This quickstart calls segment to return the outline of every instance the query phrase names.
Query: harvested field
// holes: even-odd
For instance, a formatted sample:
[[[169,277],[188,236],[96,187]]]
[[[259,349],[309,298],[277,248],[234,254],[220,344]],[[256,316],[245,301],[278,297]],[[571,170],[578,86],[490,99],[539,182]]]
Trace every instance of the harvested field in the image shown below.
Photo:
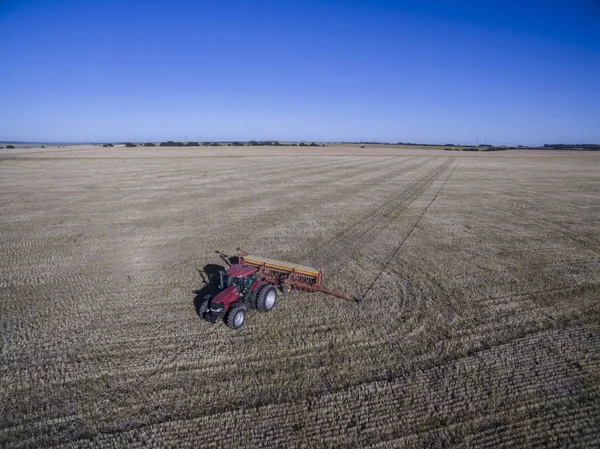
[[[103,149],[86,147],[0,151],[0,446],[117,447],[434,447],[600,446],[600,153],[555,151],[451,152],[410,148],[341,145],[324,148],[217,148]],[[200,320],[193,305],[205,265],[223,263],[215,251],[232,252],[238,246],[251,253],[324,268],[326,286],[363,299],[358,305],[316,292],[283,298],[269,314],[251,313],[239,332]]]

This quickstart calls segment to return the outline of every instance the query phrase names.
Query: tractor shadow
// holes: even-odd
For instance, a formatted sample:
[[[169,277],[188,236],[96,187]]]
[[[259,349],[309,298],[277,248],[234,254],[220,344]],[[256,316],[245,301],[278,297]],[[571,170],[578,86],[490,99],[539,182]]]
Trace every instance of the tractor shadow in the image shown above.
[[[203,286],[199,289],[194,291],[195,296],[194,299],[194,307],[197,314],[202,318],[199,310],[202,299],[206,297],[207,295],[214,296],[219,292],[219,272],[226,269],[224,266],[215,264],[208,264],[203,267],[202,271],[198,270],[199,273],[202,278]]]

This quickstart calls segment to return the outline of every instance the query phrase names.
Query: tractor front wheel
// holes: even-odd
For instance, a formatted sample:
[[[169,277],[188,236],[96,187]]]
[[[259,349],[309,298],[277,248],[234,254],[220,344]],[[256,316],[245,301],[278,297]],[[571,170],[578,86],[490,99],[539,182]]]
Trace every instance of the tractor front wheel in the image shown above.
[[[261,312],[267,312],[271,310],[275,307],[276,303],[277,295],[277,289],[271,285],[267,285],[259,292],[256,303],[257,309]]]
[[[208,309],[211,297],[210,295],[205,295],[207,296],[203,297],[198,306],[197,312],[200,317],[203,318]]]
[[[228,327],[232,329],[236,330],[242,327],[245,322],[247,311],[246,306],[240,303],[234,303],[230,308],[227,314],[225,321]]]

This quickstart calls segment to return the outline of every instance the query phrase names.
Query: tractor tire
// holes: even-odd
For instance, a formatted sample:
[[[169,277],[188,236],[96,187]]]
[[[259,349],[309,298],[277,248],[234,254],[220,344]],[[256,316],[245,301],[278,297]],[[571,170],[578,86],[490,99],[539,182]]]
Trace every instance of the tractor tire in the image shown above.
[[[232,305],[227,313],[225,321],[227,326],[232,329],[236,330],[242,327],[245,322],[247,313],[247,308],[244,304],[236,302]]]
[[[267,312],[271,310],[275,307],[276,303],[277,295],[277,290],[273,285],[268,285],[261,289],[257,297],[256,304],[257,309],[261,312]]]
[[[258,295],[259,295],[261,290],[264,288],[264,283],[263,285],[259,285],[254,291],[252,291],[246,303],[247,303],[248,306],[250,310],[256,310],[257,308],[257,304],[256,306]]]
[[[203,318],[208,309],[211,297],[210,295],[206,295],[201,301],[198,307],[198,311],[197,312],[199,316]]]

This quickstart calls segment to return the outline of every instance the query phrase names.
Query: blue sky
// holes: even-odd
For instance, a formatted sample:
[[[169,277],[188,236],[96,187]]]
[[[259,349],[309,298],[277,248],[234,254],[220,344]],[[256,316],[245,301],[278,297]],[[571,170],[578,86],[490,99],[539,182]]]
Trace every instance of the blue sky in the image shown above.
[[[592,0],[553,1],[338,1],[334,0],[276,1],[150,1],[0,0],[0,140],[63,141],[230,140],[267,139],[292,140],[365,140],[443,143],[539,144],[561,142],[600,142],[600,2]]]

